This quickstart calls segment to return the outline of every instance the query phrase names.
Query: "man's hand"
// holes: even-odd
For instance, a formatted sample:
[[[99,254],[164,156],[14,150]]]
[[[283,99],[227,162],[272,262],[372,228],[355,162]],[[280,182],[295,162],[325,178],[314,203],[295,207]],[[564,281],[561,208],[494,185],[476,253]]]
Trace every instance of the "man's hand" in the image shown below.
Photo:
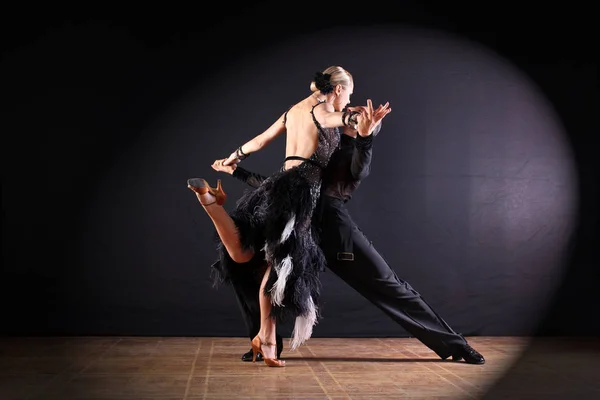
[[[212,168],[217,171],[224,172],[229,174],[232,175],[237,166],[236,164],[228,165],[224,165],[224,162],[228,159],[218,159],[220,160],[215,160],[213,164],[212,163]]]
[[[389,101],[384,105],[380,105],[375,111],[373,108],[372,102],[369,98],[367,101],[367,106],[349,107],[352,111],[359,111],[360,113],[358,120],[357,129],[359,135],[364,137],[370,135],[373,130],[374,130],[384,117],[392,111],[389,107]]]

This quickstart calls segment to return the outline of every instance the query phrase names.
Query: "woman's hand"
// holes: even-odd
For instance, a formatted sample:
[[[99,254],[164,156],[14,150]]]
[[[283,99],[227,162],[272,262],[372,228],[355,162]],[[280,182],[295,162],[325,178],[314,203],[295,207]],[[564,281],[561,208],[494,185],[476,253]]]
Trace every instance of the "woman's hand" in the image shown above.
[[[218,159],[220,160],[215,160],[213,164],[212,163],[212,168],[216,171],[224,172],[229,174],[232,175],[234,171],[237,167],[238,166],[234,164],[232,165],[223,165],[226,159]]]
[[[231,154],[228,158],[224,159],[223,163],[221,164],[224,166],[234,166],[240,162],[242,160],[238,157],[237,150],[232,153]]]

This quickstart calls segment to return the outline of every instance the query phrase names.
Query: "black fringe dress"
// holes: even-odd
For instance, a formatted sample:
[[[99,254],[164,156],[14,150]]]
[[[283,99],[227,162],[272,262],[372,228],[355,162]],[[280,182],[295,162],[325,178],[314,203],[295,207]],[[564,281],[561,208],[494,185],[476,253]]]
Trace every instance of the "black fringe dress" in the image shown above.
[[[319,317],[318,309],[320,290],[319,273],[326,268],[326,260],[317,242],[318,236],[312,223],[312,218],[321,190],[322,174],[333,152],[338,148],[340,141],[340,132],[338,128],[322,128],[312,113],[315,107],[325,101],[319,101],[311,110],[312,118],[319,131],[318,145],[311,157],[307,159],[295,156],[287,157],[286,161],[290,159],[303,160],[302,163],[287,170],[283,169],[267,178],[255,189],[246,191],[238,201],[231,215],[238,229],[243,248],[264,254],[263,266],[267,264],[272,266],[265,292],[270,297],[272,305],[271,317],[275,318],[277,322],[284,322],[295,317],[295,323],[290,344],[293,351],[311,337],[313,328]],[[220,262],[214,264],[213,275],[216,284],[229,283],[236,278],[234,274],[242,268],[259,268],[258,262],[253,262],[248,265],[234,265],[222,243],[217,237]],[[282,123],[286,122],[287,112]]]

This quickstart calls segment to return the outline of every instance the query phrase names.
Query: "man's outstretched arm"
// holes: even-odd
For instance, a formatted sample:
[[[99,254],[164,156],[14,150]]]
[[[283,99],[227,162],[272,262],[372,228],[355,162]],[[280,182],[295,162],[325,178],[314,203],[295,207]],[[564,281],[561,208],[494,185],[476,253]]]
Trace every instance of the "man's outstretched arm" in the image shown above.
[[[247,184],[252,187],[256,188],[268,177],[255,173],[251,172],[234,164],[235,165],[223,165],[224,158],[221,160],[217,160],[212,164],[212,168],[217,171],[223,172],[227,173],[231,175],[235,178]]]
[[[240,167],[236,167],[232,172],[232,176],[238,179],[252,187],[257,188],[267,177],[256,173],[251,172]]]

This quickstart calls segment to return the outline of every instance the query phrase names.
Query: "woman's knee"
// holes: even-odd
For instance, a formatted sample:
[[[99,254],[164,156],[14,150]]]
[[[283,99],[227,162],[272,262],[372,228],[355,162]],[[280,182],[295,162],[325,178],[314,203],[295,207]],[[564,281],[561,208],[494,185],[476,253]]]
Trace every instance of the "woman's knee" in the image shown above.
[[[253,258],[254,254],[252,250],[245,251],[239,250],[241,251],[236,251],[231,253],[230,255],[233,261],[240,264],[246,263],[250,261]]]

